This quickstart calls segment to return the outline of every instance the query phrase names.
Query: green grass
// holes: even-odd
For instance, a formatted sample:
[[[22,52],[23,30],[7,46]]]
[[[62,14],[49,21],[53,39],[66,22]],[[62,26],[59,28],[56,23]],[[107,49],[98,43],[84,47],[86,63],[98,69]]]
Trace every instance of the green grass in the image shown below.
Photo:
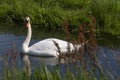
[[[38,24],[43,24],[45,26],[50,26],[55,27],[53,26],[59,25],[57,26],[61,25],[62,20],[66,18],[69,19],[69,17],[72,17],[73,13],[73,10],[76,15],[77,13],[76,17],[77,16],[76,18],[80,17],[80,12],[78,16],[77,12],[78,14],[79,9],[83,7],[83,6],[79,4],[81,4],[85,2],[85,1],[81,0],[83,1],[76,0],[76,2],[73,0],[65,0],[67,1],[61,0],[58,1],[54,0],[20,0],[22,1],[12,0],[8,1],[6,0],[2,0],[0,6],[1,11],[0,15],[1,19],[5,19],[5,21],[11,21],[16,22],[13,20],[19,20],[19,19],[23,21],[24,17],[27,15],[29,15],[31,18],[33,23]]]
[[[119,29],[120,23],[119,24],[120,18],[120,0],[19,0],[1,0],[0,3],[0,22],[7,22],[20,24],[24,23],[24,17],[27,15],[29,15],[33,24],[39,24],[39,26],[52,30],[55,29],[56,31],[59,26],[61,29],[62,24],[65,19],[69,22],[69,24],[72,28],[77,29],[80,24],[86,23],[87,25],[92,22],[88,14],[90,13],[88,12],[92,12],[92,15],[96,18],[97,24],[97,33],[100,33],[101,36],[103,33],[108,34],[115,36],[119,36],[120,34],[120,27]]]
[[[119,33],[120,29],[119,30],[120,22],[119,24],[120,20],[120,13],[119,15],[120,7],[120,0],[93,0],[91,3],[91,4],[90,8],[93,14],[97,20],[97,25],[98,23],[99,28],[101,31],[102,32],[114,35],[120,35],[120,31]]]
[[[24,68],[20,68],[20,69],[13,67],[15,68],[11,69],[6,66],[5,68],[4,66],[4,71],[2,75],[2,80],[97,80],[97,79],[94,74],[90,73],[82,68],[82,67],[78,69],[76,68],[78,71],[81,71],[81,74],[80,72],[76,73],[78,72],[74,73],[70,71],[72,70],[68,69],[67,69],[68,71],[64,73],[66,75],[62,76],[61,77],[61,73],[59,68],[55,68],[51,70],[52,69],[48,69],[46,66],[42,66],[40,67],[34,68],[34,70],[31,76],[29,78],[26,71]],[[100,78],[102,80],[108,80],[107,77],[101,75]]]

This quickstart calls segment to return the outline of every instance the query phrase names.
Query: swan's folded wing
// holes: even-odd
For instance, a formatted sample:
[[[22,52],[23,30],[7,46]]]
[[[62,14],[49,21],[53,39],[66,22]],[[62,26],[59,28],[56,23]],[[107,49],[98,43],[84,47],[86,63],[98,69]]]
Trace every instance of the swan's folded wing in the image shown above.
[[[46,39],[39,42],[35,44],[30,47],[29,54],[37,55],[44,56],[58,56],[59,55],[58,50],[58,49],[53,41],[55,41],[58,45],[60,47],[60,51],[64,53],[66,53],[68,50],[68,42],[62,40],[56,39],[52,39],[54,38],[50,39]],[[73,46],[70,42],[70,48],[73,49]]]

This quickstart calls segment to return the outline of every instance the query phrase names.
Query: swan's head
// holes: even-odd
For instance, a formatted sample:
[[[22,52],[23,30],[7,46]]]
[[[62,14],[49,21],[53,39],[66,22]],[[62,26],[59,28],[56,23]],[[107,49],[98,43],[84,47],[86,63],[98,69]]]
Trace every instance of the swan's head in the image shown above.
[[[25,23],[27,28],[31,26],[30,23],[30,19],[28,15],[26,18],[25,16]]]
[[[26,18],[25,16],[25,22],[28,23],[30,22],[30,19],[28,15]]]

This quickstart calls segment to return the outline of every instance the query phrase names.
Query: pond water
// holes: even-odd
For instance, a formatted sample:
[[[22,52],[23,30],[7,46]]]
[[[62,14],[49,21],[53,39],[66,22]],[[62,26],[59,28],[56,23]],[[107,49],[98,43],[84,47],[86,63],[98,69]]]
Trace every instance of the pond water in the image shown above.
[[[4,56],[10,51],[13,46],[14,44],[15,46],[15,48],[19,54],[20,50],[20,45],[22,44],[26,37],[27,31],[27,30],[24,25],[19,26],[14,24],[1,24],[0,27],[0,59],[2,62],[3,56]],[[64,38],[64,34],[60,34],[59,32],[54,33],[56,32],[51,32],[49,33],[44,30],[45,31],[43,31],[35,26],[33,26],[32,32],[33,30],[32,38],[30,44],[31,45],[43,39],[51,37],[59,38],[61,38],[59,39]],[[30,56],[30,58],[33,63],[33,65],[37,65],[38,61],[41,65],[41,63],[46,64],[48,64],[55,65],[57,60],[56,58],[49,58],[37,57],[33,57],[31,58]],[[20,56],[18,56],[19,61],[21,62],[18,62],[22,65],[23,62],[22,61]]]
[[[13,44],[15,45],[15,47],[18,52],[18,54],[20,50],[20,46],[26,37],[26,28],[22,25],[20,26],[12,24],[0,24],[0,69],[1,67],[0,71],[2,72],[3,64],[2,60],[3,60],[4,57],[3,57],[7,52],[8,51],[11,49]],[[112,53],[115,52],[119,55],[120,53],[120,39],[112,38],[114,39],[110,38],[112,39],[108,39],[98,40],[98,44],[99,50],[98,54],[99,58],[102,62],[103,66],[106,67],[104,70],[109,67],[111,70],[115,70],[113,72],[113,77],[114,75],[116,80],[119,77],[120,73],[120,68],[118,64],[115,60]],[[37,26],[33,26],[33,34],[32,39],[30,43],[30,45],[31,45],[36,42],[38,42],[38,41],[46,38],[53,37],[61,39],[65,39],[64,34],[65,33],[59,32],[49,32],[51,33],[44,31],[46,30],[42,31],[42,29],[38,28],[35,27]],[[50,58],[36,57],[38,58],[34,57],[30,57],[30,59],[32,63],[33,66],[37,66],[42,63],[43,64],[50,65],[54,65],[58,63],[56,62],[58,62],[56,58]],[[19,65],[22,66],[24,65],[22,60],[19,54],[17,55],[19,55],[18,58],[19,59],[18,62]],[[102,56],[104,55],[101,53],[105,53],[105,56],[107,56],[106,60],[104,56],[103,58]],[[107,58],[107,62],[104,61],[106,61]],[[111,48],[113,47],[114,49]],[[108,63],[109,65],[106,64]]]

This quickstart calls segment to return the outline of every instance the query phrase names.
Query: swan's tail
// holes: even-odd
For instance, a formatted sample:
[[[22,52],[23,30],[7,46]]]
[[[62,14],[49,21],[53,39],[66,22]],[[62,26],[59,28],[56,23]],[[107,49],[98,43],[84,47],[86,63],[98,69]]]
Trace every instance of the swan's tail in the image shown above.
[[[86,45],[87,43],[88,45],[88,40],[84,43],[82,43],[75,46],[76,48],[77,46],[77,50],[78,49]]]

